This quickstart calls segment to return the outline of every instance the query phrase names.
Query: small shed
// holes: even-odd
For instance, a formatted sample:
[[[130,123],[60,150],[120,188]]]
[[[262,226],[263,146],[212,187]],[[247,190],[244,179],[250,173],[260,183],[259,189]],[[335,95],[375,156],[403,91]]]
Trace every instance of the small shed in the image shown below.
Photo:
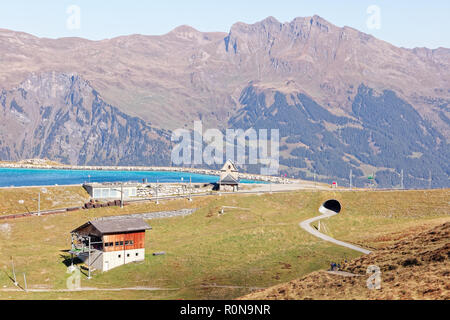
[[[145,236],[146,230],[151,230],[151,228],[143,219],[137,218],[119,218],[109,217],[88,222],[72,231],[72,248],[70,253],[78,257],[89,266],[101,271],[108,271],[119,266],[126,264],[145,260]]]

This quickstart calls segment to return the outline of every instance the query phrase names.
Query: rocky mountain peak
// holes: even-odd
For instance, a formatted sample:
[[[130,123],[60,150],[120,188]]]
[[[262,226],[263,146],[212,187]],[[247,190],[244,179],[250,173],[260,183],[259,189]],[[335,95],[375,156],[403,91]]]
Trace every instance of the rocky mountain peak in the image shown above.
[[[92,87],[91,84],[77,73],[45,72],[41,73],[31,73],[28,78],[19,85],[13,92],[17,90],[23,92],[24,104],[28,104],[31,100],[35,101],[42,106],[54,106],[58,107],[65,106],[71,106],[75,108],[83,106],[83,100],[90,103],[98,95]],[[88,103],[84,107],[90,110],[92,104]]]
[[[29,77],[19,85],[19,89],[20,88],[37,93],[44,92],[49,92],[54,91],[55,94],[64,94],[68,90],[77,89],[81,91],[88,90],[92,90],[89,82],[81,77],[78,73],[67,73],[52,71],[54,72],[31,73]]]
[[[228,52],[231,48],[235,53],[250,53],[258,51],[260,49],[270,50],[275,44],[279,46],[282,51],[284,47],[290,48],[298,41],[304,42],[311,38],[317,39],[322,36],[326,37],[325,41],[329,42],[331,38],[338,38],[334,35],[341,29],[316,14],[315,16],[309,17],[297,17],[290,22],[282,23],[273,17],[269,17],[253,24],[247,24],[240,22],[233,25],[226,39],[227,48]]]
[[[191,41],[193,40],[199,42],[206,40],[206,36],[201,32],[194,28],[188,25],[184,25],[177,27],[167,34],[169,36],[176,37],[177,39]]]

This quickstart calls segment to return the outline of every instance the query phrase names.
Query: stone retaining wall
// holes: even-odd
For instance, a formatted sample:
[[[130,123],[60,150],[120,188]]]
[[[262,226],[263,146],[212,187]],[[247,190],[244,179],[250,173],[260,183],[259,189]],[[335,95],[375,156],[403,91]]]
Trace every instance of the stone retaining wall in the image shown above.
[[[159,219],[177,217],[184,216],[188,216],[192,214],[198,210],[196,209],[181,209],[183,210],[172,211],[156,212],[151,213],[133,214],[120,216],[106,217],[98,219],[100,220],[113,220],[118,219],[137,218],[141,218],[146,220]]]

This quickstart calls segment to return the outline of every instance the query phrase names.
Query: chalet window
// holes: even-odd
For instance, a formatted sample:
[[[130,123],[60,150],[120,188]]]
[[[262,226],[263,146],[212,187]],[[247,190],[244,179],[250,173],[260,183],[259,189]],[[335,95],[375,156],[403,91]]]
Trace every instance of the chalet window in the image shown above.
[[[120,241],[120,246],[123,246],[124,244],[124,242],[122,241]]]
[[[119,242],[115,242],[115,246],[119,246]]]
[[[136,257],[139,256],[138,252],[137,254],[136,252]]]
[[[109,243],[105,243],[104,246],[107,247],[109,246]]]
[[[129,245],[129,241],[125,241],[125,245]]]
[[[127,254],[127,257],[130,257],[130,254]]]
[[[118,255],[118,258],[121,258],[121,255]]]
[[[134,243],[133,239],[132,241],[131,239],[129,242],[130,245],[133,245]]]

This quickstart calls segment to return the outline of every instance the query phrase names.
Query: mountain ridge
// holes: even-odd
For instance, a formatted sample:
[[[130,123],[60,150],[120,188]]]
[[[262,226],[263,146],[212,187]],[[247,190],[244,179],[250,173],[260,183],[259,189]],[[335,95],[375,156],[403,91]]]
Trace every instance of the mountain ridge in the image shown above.
[[[303,162],[296,160],[302,152],[297,150],[304,142],[297,136],[297,145],[286,143],[288,136],[298,135],[298,122],[315,129],[318,122],[328,140],[313,139],[308,146],[317,152],[321,150],[315,143],[330,143],[336,139],[335,145],[345,148],[340,131],[346,132],[334,117],[349,119],[346,125],[358,127],[357,136],[372,149],[365,150],[375,158],[378,150],[383,154],[394,145],[401,149],[400,143],[384,136],[379,123],[370,128],[368,115],[358,120],[354,112],[355,101],[361,95],[360,88],[365,87],[373,93],[363,95],[369,105],[373,107],[378,95],[381,110],[398,115],[396,108],[403,110],[401,115],[416,118],[416,128],[409,120],[405,140],[409,137],[424,138],[419,132],[433,132],[433,139],[416,148],[414,156],[428,152],[436,152],[435,158],[419,172],[415,172],[412,181],[424,180],[424,170],[429,169],[448,178],[448,167],[439,164],[448,157],[443,147],[450,139],[450,49],[400,48],[350,27],[339,27],[318,16],[296,18],[283,24],[271,16],[255,24],[235,23],[228,33],[199,31],[189,26],[180,26],[161,36],[132,35],[97,41],[75,38],[49,39],[0,30],[0,87],[3,91],[19,88],[24,79],[42,74],[78,74],[101,95],[101,100],[131,118],[138,118],[155,131],[169,132],[179,128],[191,128],[194,121],[201,120],[206,128],[238,128],[245,125],[236,116],[248,117],[253,111],[260,117],[248,119],[271,126],[265,129],[283,127],[276,115],[264,114],[264,108],[272,106],[277,97],[285,100],[275,109],[303,108],[302,99],[330,121],[312,118],[310,113],[295,112],[299,119],[288,119],[289,129],[282,141],[285,165],[283,173],[308,175],[327,165],[320,160]],[[367,157],[357,153],[362,150],[355,149],[339,158],[331,171],[349,169],[348,162],[357,173],[379,168],[398,171],[400,164],[392,159],[378,159],[371,165]],[[260,105],[249,95],[243,104],[243,100],[250,87],[264,94],[267,106]],[[413,161],[402,150],[402,164],[410,169]],[[392,133],[399,132],[392,128],[400,124],[389,121]],[[421,141],[408,141],[406,145],[414,146]],[[387,121],[381,116],[371,121]],[[4,126],[8,125],[6,118],[0,119]],[[11,150],[21,147],[10,145]],[[296,155],[286,154],[296,150]],[[21,96],[19,90],[13,95]]]

